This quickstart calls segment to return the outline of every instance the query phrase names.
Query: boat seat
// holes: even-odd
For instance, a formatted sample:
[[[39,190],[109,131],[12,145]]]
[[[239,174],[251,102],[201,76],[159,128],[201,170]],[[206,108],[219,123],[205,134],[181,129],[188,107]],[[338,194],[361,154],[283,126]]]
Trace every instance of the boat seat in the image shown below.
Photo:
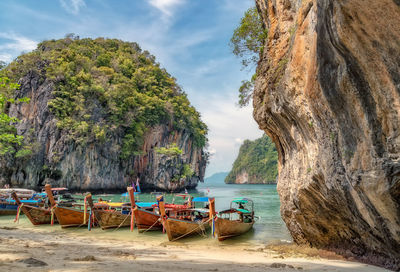
[[[248,213],[249,213],[251,212],[245,209],[243,209],[237,208],[239,209],[235,209],[238,211],[245,214]]]

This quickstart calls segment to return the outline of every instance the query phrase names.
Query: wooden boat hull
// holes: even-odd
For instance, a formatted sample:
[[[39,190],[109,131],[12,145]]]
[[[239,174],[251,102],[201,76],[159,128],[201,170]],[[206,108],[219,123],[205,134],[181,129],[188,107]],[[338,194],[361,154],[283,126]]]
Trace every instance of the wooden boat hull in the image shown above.
[[[63,207],[57,206],[55,209],[55,213],[58,221],[62,228],[73,227],[83,226],[87,226],[89,219],[89,212],[86,212],[86,219],[84,223],[84,211],[83,211],[68,207]]]
[[[163,227],[159,219],[160,219],[160,215],[154,213],[149,211],[144,210],[137,208],[136,207],[133,211],[135,222],[139,232],[141,232],[149,230],[162,230]]]
[[[129,214],[123,214],[119,211],[113,211],[95,210],[95,216],[101,228],[104,229],[122,227],[130,227],[131,217]]]
[[[201,223],[190,221],[181,220],[173,218],[167,218],[165,222],[165,226],[169,241],[176,240],[182,238],[191,236],[196,235],[202,235],[209,227],[208,223],[202,222]]]
[[[17,214],[17,210],[15,209],[0,208],[0,215],[15,215]]]
[[[247,232],[253,227],[254,223],[254,221],[250,223],[246,223],[227,219],[217,218],[215,221],[215,233],[219,241],[222,241],[228,238],[229,238],[241,235]],[[209,223],[212,224],[212,222]]]
[[[11,204],[5,201],[0,201],[0,215],[16,215],[17,213],[18,205],[15,204]]]
[[[52,210],[43,208],[30,206],[24,206],[26,205],[22,206],[22,210],[31,222],[34,225],[51,224],[51,211]],[[54,217],[54,223],[58,222],[55,214]]]

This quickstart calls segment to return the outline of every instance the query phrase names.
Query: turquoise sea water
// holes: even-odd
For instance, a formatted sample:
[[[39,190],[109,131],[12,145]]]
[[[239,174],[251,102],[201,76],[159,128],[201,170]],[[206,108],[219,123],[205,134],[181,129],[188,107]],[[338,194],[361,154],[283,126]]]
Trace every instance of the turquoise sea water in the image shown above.
[[[247,197],[253,199],[255,206],[255,214],[261,218],[254,226],[253,230],[242,236],[224,241],[223,244],[230,245],[244,245],[248,244],[257,245],[261,245],[279,242],[289,242],[291,239],[286,227],[280,216],[279,207],[280,207],[279,198],[276,189],[276,185],[237,185],[215,184],[199,184],[197,190],[188,192],[194,196],[204,196],[215,197],[216,201],[216,210],[219,211],[229,208],[231,200],[236,197]],[[133,240],[150,239],[162,242],[168,241],[167,236],[159,232],[148,232],[144,234],[138,234],[136,230],[132,233],[127,228],[123,228],[116,230],[108,230],[104,231],[98,228],[89,232],[85,227],[81,228],[61,229],[58,225],[52,226],[46,225],[33,227],[26,218],[22,217],[18,225],[13,222],[14,216],[0,216],[0,227],[11,227],[15,226],[28,229],[33,228],[40,228],[46,231],[65,232],[75,235],[90,236],[94,235],[109,239]],[[184,243],[219,244],[215,240],[210,237],[206,238],[196,237],[180,240]],[[104,200],[120,201],[128,200],[123,198],[118,194],[112,195],[104,195],[94,196],[95,199],[100,197]],[[139,201],[154,201],[155,195],[144,193],[139,196]],[[173,194],[166,194],[165,197],[167,202],[172,200]]]
[[[229,208],[230,202],[234,197],[248,197],[254,201],[255,211],[255,215],[260,216],[260,220],[254,225],[254,230],[243,236],[232,239],[232,242],[247,242],[259,244],[267,244],[273,242],[286,242],[291,241],[290,235],[280,215],[280,204],[279,197],[276,190],[276,185],[250,185],[228,184],[199,184],[198,189],[199,193],[214,197],[216,198],[216,209],[217,211]]]

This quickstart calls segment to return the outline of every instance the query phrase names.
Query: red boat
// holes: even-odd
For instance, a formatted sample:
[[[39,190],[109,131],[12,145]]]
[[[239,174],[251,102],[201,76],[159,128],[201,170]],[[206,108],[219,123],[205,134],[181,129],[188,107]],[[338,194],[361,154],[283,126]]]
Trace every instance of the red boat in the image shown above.
[[[174,241],[188,236],[197,235],[205,236],[205,233],[209,227],[209,222],[211,221],[210,212],[209,208],[207,206],[204,208],[196,208],[194,207],[176,211],[176,215],[168,214],[166,213],[166,209],[164,207],[164,202],[161,196],[159,200],[160,212],[162,215],[162,219],[164,227],[166,230],[169,241]],[[196,202],[208,203],[211,200],[207,197],[197,197],[193,199],[193,203]]]
[[[131,206],[135,208],[133,209],[134,219],[139,232],[143,232],[151,230],[162,230],[163,226],[160,219],[160,215],[158,205],[156,202],[135,202],[133,191],[133,188],[128,188],[128,192],[130,196]],[[165,204],[166,213],[170,216],[174,217],[177,211],[190,207],[190,196],[185,194],[186,195],[176,195],[184,198],[188,197],[188,201],[187,204],[179,205],[181,204]],[[132,190],[132,192],[129,191]]]

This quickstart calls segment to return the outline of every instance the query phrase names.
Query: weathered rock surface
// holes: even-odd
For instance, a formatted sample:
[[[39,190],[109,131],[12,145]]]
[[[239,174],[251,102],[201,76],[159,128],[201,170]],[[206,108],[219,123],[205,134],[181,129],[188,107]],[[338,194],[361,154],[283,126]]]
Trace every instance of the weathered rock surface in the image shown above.
[[[246,184],[250,182],[248,173],[245,171],[243,171],[239,173],[236,176],[235,183],[238,184]]]
[[[185,188],[194,188],[203,179],[207,160],[202,149],[194,146],[190,134],[182,130],[173,130],[170,124],[159,125],[148,129],[142,148],[141,155],[136,156],[129,160],[121,160],[120,151],[123,133],[115,133],[104,143],[92,142],[84,146],[75,143],[66,132],[57,128],[55,116],[49,111],[48,103],[52,96],[54,84],[51,80],[45,79],[30,71],[25,77],[20,80],[21,87],[16,96],[21,97],[28,96],[31,100],[29,104],[12,105],[9,114],[22,120],[17,125],[18,134],[22,135],[34,145],[34,155],[27,160],[9,160],[6,166],[1,168],[0,177],[0,185],[11,182],[12,185],[27,188],[39,189],[46,183],[50,183],[54,186],[65,186],[71,190],[82,191],[88,190],[95,191],[117,191],[126,190],[126,186],[136,182],[136,176],[139,175],[141,190],[154,190],[179,191]],[[179,148],[183,150],[182,156],[173,158],[157,153],[155,148],[168,146],[175,142]],[[176,181],[172,181],[182,170],[182,164],[189,164],[193,172],[193,176]]]
[[[394,269],[400,269],[400,3],[396,0],[355,0],[349,1],[313,0],[255,0],[269,33],[258,69],[258,75],[254,95],[254,116],[259,125],[275,142],[279,155],[279,169],[278,190],[281,200],[281,214],[296,243],[307,243],[317,247],[332,249],[342,254],[355,256],[362,260]]]

